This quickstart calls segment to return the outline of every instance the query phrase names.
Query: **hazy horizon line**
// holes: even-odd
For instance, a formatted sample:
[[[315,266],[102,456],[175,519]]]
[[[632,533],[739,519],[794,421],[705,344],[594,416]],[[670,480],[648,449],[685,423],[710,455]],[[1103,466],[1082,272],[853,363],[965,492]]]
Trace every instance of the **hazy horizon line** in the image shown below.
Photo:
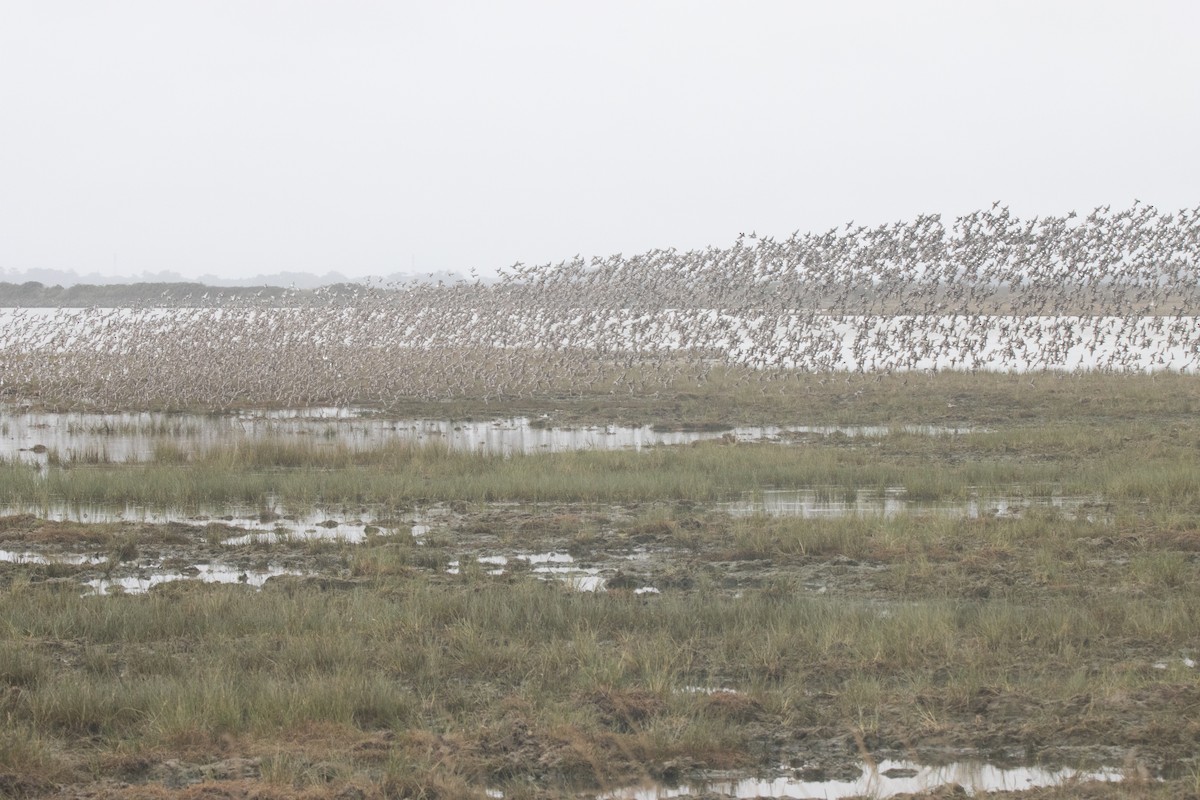
[[[0,268],[0,282],[21,284],[34,281],[48,287],[58,286],[64,288],[80,285],[110,286],[143,283],[184,283],[218,287],[267,287],[308,289],[337,284],[381,281],[386,283],[429,282],[452,282],[464,279],[460,273],[444,271],[418,273],[396,272],[386,275],[348,276],[336,270],[331,270],[322,274],[302,271],[282,271],[258,274],[244,278],[232,278],[210,273],[188,276],[171,270],[115,275],[93,271],[85,273],[70,269],[33,268],[22,270]]]

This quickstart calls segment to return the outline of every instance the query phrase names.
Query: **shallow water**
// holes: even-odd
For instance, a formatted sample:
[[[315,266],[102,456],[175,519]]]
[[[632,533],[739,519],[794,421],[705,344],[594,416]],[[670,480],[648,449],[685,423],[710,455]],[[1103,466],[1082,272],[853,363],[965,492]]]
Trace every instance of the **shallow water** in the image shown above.
[[[575,562],[574,557],[566,553],[550,551],[542,553],[513,555],[512,559],[525,562],[530,565],[530,573],[543,580],[557,580],[578,591],[595,592],[603,590],[606,586],[606,579],[600,575],[600,568],[579,566]],[[492,576],[504,575],[511,559],[506,555],[476,556],[475,562],[486,567],[485,573]],[[461,574],[461,564],[459,560],[454,560],[448,564],[446,572],[453,575]],[[658,590],[647,587],[637,593],[658,592]]]
[[[517,559],[524,561],[531,565],[531,573],[546,579],[557,579],[576,591],[595,592],[603,590],[606,585],[606,579],[600,575],[600,568],[576,566],[574,557],[568,553],[552,552],[516,555]]]
[[[246,531],[245,535],[225,539],[225,544],[236,545],[280,539],[336,539],[356,543],[365,539],[368,526],[380,527],[381,521],[371,513],[345,513],[320,510],[301,514],[294,514],[283,511],[265,513],[249,506],[217,506],[192,509],[154,509],[132,505],[113,506],[96,504],[50,505],[0,505],[0,516],[31,514],[45,520],[96,524],[128,522],[155,524],[179,523],[202,526],[213,522]],[[399,521],[407,528],[411,523],[390,515],[386,522],[391,525]],[[406,519],[416,519],[410,513]]]
[[[300,571],[272,568],[260,570],[248,570],[222,564],[202,563],[194,565],[185,571],[172,571],[156,572],[147,569],[148,574],[110,579],[96,579],[85,582],[92,594],[106,595],[117,589],[129,594],[139,594],[148,592],[154,586],[175,581],[194,580],[205,582],[234,584],[239,583],[258,588],[264,585],[269,578],[285,575],[303,575]]]
[[[835,518],[849,516],[877,516],[890,517],[907,514],[926,514],[974,519],[986,517],[1016,518],[1033,509],[1050,509],[1066,515],[1082,515],[1093,522],[1099,518],[1093,511],[1103,503],[1102,498],[1094,496],[1025,496],[978,493],[968,499],[936,502],[910,500],[902,487],[889,488],[881,492],[873,489],[852,489],[841,487],[826,487],[819,489],[765,490],[748,494],[744,499],[723,505],[732,516],[765,515],[810,518]]]
[[[87,523],[129,523],[206,525],[214,522],[245,533],[232,533],[223,542],[232,546],[288,540],[331,539],[353,544],[363,542],[373,529],[385,535],[408,533],[421,542],[447,508],[434,506],[415,511],[396,512],[369,505],[353,509],[319,509],[297,513],[268,500],[267,508],[237,504],[183,508],[154,509],[136,505],[68,504],[36,505],[0,504],[0,516],[30,514],[46,520]],[[937,515],[968,518],[1001,517],[1016,518],[1032,510],[1050,510],[1060,514],[1095,522],[1106,520],[1101,496],[1026,496],[979,493],[965,500],[929,502],[908,500],[902,487],[881,491],[840,487],[823,487],[818,489],[766,490],[748,493],[743,499],[717,505],[734,516],[787,516],[818,519],[857,516]],[[573,558],[564,552],[513,556],[528,561],[534,569],[546,563],[570,564]],[[645,558],[645,554],[633,553],[627,559]]]
[[[745,426],[713,431],[665,431],[646,426],[615,426],[554,427],[545,420],[522,417],[475,421],[386,419],[369,416],[363,408],[322,408],[221,415],[145,413],[94,414],[86,413],[29,413],[0,408],[0,458],[44,466],[53,458],[64,463],[123,463],[152,461],[157,447],[167,446],[187,454],[198,454],[214,448],[270,439],[301,442],[319,449],[345,447],[359,452],[395,443],[421,444],[435,442],[457,451],[504,455],[583,450],[617,450],[681,444],[732,436],[739,441],[787,442],[801,436],[881,437],[893,433],[952,435],[971,432],[972,428],[947,426]]]
[[[43,565],[57,564],[72,565],[95,565],[103,563],[108,560],[102,557],[68,553],[49,555],[43,553],[21,552],[0,549],[0,562]]]
[[[1116,769],[1080,771],[1069,768],[1051,769],[1039,767],[1004,768],[980,762],[962,762],[941,766],[922,765],[908,761],[883,760],[876,764],[863,763],[861,776],[855,780],[810,780],[794,775],[765,780],[751,778],[714,782],[693,786],[670,787],[660,784],[650,783],[602,794],[596,800],[657,800],[710,793],[733,798],[840,798],[859,797],[884,798],[906,793],[926,792],[942,786],[959,785],[971,795],[1000,791],[1013,791],[1058,785],[1072,781],[1120,781],[1123,775]]]
[[[589,568],[565,566],[538,566],[532,568],[531,572],[540,577],[557,579],[576,591],[587,592],[597,592],[603,590],[607,583],[606,579],[599,574],[600,570],[596,568]]]

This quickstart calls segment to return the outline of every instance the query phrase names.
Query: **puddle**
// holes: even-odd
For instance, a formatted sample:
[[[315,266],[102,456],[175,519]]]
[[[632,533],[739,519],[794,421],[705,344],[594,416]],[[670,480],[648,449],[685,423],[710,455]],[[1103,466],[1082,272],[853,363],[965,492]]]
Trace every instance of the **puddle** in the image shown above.
[[[370,527],[385,533],[394,532],[394,525],[399,521],[416,536],[428,532],[428,526],[417,522],[419,515],[411,513],[397,515],[361,510],[359,514],[319,510],[301,514],[293,514],[283,510],[267,512],[248,506],[200,507],[194,510],[172,509],[159,510],[133,505],[109,506],[92,504],[70,505],[61,504],[52,506],[14,505],[0,506],[0,516],[31,514],[50,521],[89,523],[93,524],[131,522],[154,524],[180,523],[194,525],[217,523],[246,531],[244,535],[235,535],[225,540],[225,544],[233,546],[284,539],[332,539],[355,543],[363,542]]]
[[[263,570],[247,570],[221,564],[204,563],[194,565],[185,571],[171,572],[158,572],[142,577],[136,576],[108,579],[95,579],[84,583],[93,590],[89,594],[108,595],[117,587],[125,593],[134,594],[146,593],[154,586],[175,581],[192,580],[214,583],[239,583],[258,588],[264,585],[269,578],[284,575],[303,575],[303,572],[278,568],[270,568]]]
[[[578,591],[593,592],[603,590],[606,585],[606,579],[600,575],[601,569],[596,567],[581,567],[574,564],[574,558],[568,553],[552,552],[514,555],[511,560],[523,561],[530,565],[530,573],[544,580],[557,580]],[[474,561],[480,565],[492,568],[486,570],[486,574],[493,576],[503,575],[510,562],[510,557],[501,555],[475,557]],[[462,566],[459,560],[453,560],[447,566],[446,573],[453,575],[460,575]],[[637,594],[658,593],[657,589],[650,587],[636,590]]]
[[[974,430],[966,427],[928,426],[753,426],[711,430],[673,431],[644,426],[553,427],[544,420],[521,417],[476,421],[385,419],[359,408],[321,408],[226,415],[146,413],[29,413],[0,408],[0,460],[16,460],[46,468],[52,458],[64,463],[122,463],[151,461],[158,447],[169,446],[173,454],[197,454],[214,448],[264,440],[296,440],[317,448],[367,450],[398,442],[415,444],[437,442],[457,451],[507,455],[594,449],[613,450],[684,444],[707,439],[734,438],[739,441],[787,442],[803,436],[882,437],[894,432],[930,435],[956,435]]]
[[[600,568],[574,566],[574,557],[569,554],[551,551],[537,554],[517,555],[517,559],[525,561],[530,564],[532,573],[541,577],[559,580],[575,590],[585,592],[595,592],[603,590],[606,585],[606,578],[599,576]]]
[[[74,554],[58,554],[52,555],[30,552],[18,552],[0,549],[0,562],[5,562],[19,564],[27,564],[48,565],[53,564],[76,565],[98,565],[106,562],[107,558]]]
[[[556,578],[574,590],[582,592],[598,592],[606,588],[606,579],[591,571],[582,570],[555,574]]]
[[[568,564],[574,562],[574,558],[570,554],[551,551],[549,552],[535,554],[519,555],[515,557],[527,562],[531,565],[557,564]]]
[[[253,518],[240,518],[215,520],[236,527],[256,532],[231,537],[222,541],[227,545],[234,546],[282,540],[304,540],[327,539],[360,544],[366,537],[366,530],[372,524],[357,519],[350,521],[331,519],[322,513],[298,519],[285,519],[263,522]]]
[[[752,778],[704,783],[691,786],[670,787],[660,784],[631,787],[599,795],[597,800],[651,800],[702,795],[738,798],[844,798],[857,797],[884,798],[902,794],[928,792],[944,786],[959,785],[970,795],[1002,791],[1017,791],[1094,780],[1110,782],[1122,780],[1122,773],[1115,769],[1080,771],[1069,768],[1051,769],[1039,767],[1004,768],[981,762],[962,762],[941,766],[929,766],[907,761],[882,760],[876,764],[863,763],[861,776],[855,780],[807,780],[799,774],[766,780]]]
[[[1027,497],[996,495],[977,495],[966,500],[930,502],[910,500],[902,487],[890,488],[881,492],[873,489],[849,489],[841,487],[826,487],[819,489],[765,490],[749,494],[744,500],[723,504],[723,508],[733,516],[749,516],[756,515],[813,518],[833,518],[849,516],[885,516],[931,514],[974,519],[986,517],[1015,518],[1032,509],[1053,509],[1065,515],[1083,515],[1089,522],[1101,519],[1087,510],[1102,505],[1102,498],[1073,496]]]
[[[446,571],[448,574],[455,575],[461,574],[461,564],[459,560],[453,560],[448,563]],[[505,571],[502,567],[485,570],[485,574],[492,576],[504,575]],[[493,563],[485,559],[475,559],[480,564]]]

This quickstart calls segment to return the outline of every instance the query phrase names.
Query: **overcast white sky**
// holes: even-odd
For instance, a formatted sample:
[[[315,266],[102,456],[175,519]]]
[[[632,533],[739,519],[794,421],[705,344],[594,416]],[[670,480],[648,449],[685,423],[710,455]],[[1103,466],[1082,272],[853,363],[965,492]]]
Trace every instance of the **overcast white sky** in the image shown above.
[[[728,246],[741,230],[783,237],[851,221],[872,225],[938,211],[949,217],[1002,200],[1021,216],[1146,201],[1170,209],[1200,205],[1200,3],[1094,0],[863,2],[405,2],[0,0],[0,269],[54,268],[135,275],[161,270],[230,276],[290,270],[358,275],[447,269],[461,272],[663,247]]]

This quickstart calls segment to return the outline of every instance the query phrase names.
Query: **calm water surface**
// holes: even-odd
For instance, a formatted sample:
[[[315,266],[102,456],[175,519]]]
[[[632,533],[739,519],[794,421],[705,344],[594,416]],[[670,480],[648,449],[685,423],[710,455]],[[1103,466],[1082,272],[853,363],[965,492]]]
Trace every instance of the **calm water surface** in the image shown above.
[[[192,454],[253,441],[276,440],[301,442],[318,448],[368,450],[395,443],[419,444],[440,443],[455,451],[505,455],[584,450],[630,450],[732,437],[743,442],[761,441],[785,443],[801,436],[881,437],[893,433],[951,435],[972,432],[973,428],[948,426],[744,426],[712,431],[661,431],[648,426],[599,426],[555,427],[546,420],[520,417],[475,421],[377,418],[364,409],[337,408],[220,415],[174,414],[153,412],[104,414],[84,413],[32,413],[0,408],[0,458],[45,466],[53,456],[62,462],[105,463],[142,462],[154,459],[155,449],[165,445]]]

